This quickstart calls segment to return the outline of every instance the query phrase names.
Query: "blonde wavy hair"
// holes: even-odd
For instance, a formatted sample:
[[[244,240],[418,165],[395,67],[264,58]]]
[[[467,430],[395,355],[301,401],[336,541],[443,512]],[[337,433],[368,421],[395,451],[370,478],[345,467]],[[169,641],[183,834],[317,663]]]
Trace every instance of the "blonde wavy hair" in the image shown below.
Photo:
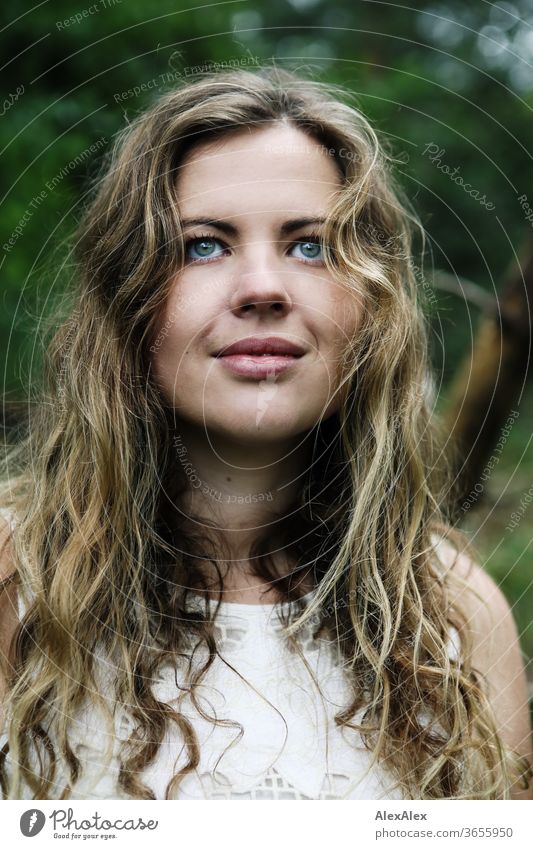
[[[283,515],[251,549],[257,575],[266,577],[284,599],[295,601],[285,624],[286,639],[296,645],[298,630],[312,621],[315,635],[335,641],[352,684],[353,700],[336,715],[337,724],[357,728],[375,760],[390,770],[407,799],[507,798],[516,774],[527,783],[526,763],[502,744],[481,676],[470,664],[471,639],[464,619],[449,601],[453,582],[461,582],[439,560],[438,537],[467,552],[468,540],[451,525],[453,486],[443,450],[446,437],[432,410],[435,392],[428,361],[427,320],[412,259],[414,233],[421,228],[393,179],[393,157],[344,89],[274,67],[203,74],[165,94],[120,133],[103,176],[98,179],[75,240],[78,263],[64,316],[46,345],[42,378],[27,426],[3,458],[0,503],[18,518],[12,542],[15,571],[3,584],[15,583],[27,608],[3,665],[7,683],[7,741],[0,755],[0,782],[5,798],[18,798],[25,782],[36,800],[49,798],[64,764],[67,778],[58,798],[68,798],[84,767],[70,743],[77,712],[87,700],[113,717],[113,704],[124,707],[133,729],[121,747],[120,792],[139,799],[155,798],[141,777],[172,724],[183,734],[188,763],[167,783],[166,798],[172,798],[184,776],[199,764],[199,746],[191,721],[176,708],[158,700],[150,686],[165,662],[190,656],[191,636],[207,647],[207,660],[191,678],[189,693],[201,713],[196,693],[217,652],[213,612],[207,607],[193,615],[186,600],[190,588],[204,585],[195,562],[199,554],[218,563],[207,539],[186,529],[174,504],[188,484],[172,450],[173,418],[150,374],[150,349],[172,277],[181,268],[184,247],[175,186],[180,161],[194,145],[240,130],[289,123],[331,150],[344,182],[324,232],[326,266],[341,286],[365,293],[365,318],[356,336],[346,344],[342,402],[338,412],[315,427],[313,458],[288,522]],[[114,661],[111,708],[98,680],[101,648]],[[287,576],[275,573],[269,553],[281,545],[301,564]],[[304,573],[311,574],[317,590],[307,605],[298,598],[298,583]],[[449,657],[450,624],[460,632],[461,656]],[[429,710],[432,722],[420,721]]]

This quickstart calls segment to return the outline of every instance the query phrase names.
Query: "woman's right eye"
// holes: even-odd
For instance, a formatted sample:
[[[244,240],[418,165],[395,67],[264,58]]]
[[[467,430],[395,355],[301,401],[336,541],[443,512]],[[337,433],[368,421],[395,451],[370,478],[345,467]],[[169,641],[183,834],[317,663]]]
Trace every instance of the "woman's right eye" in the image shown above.
[[[187,241],[185,247],[185,254],[188,259],[196,261],[216,259],[223,255],[225,248],[220,240],[210,236],[199,236]],[[218,244],[219,250],[215,249]]]

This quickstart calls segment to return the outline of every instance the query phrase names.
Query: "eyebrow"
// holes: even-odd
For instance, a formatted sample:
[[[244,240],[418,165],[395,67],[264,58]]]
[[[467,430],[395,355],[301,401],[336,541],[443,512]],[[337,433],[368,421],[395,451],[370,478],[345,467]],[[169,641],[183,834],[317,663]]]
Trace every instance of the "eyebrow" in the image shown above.
[[[238,228],[229,222],[224,220],[206,217],[198,217],[200,218],[184,219],[182,223],[184,227],[191,227],[199,225],[206,225],[216,228],[230,236],[234,237],[238,235]],[[324,224],[327,219],[316,217],[302,217],[284,222],[280,228],[281,235],[287,235],[304,227],[314,224]]]

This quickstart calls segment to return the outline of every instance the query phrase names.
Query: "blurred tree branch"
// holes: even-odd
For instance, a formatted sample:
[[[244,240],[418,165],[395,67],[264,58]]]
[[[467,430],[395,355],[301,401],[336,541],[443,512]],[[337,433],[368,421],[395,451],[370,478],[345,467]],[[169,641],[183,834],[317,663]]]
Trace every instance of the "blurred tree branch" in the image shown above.
[[[462,277],[457,276],[441,270],[436,270],[433,276],[432,284],[435,289],[452,293],[484,310],[491,308],[496,304],[496,300],[495,296],[472,281]]]
[[[459,366],[451,386],[444,415],[456,452],[456,473],[459,479],[458,492],[460,499],[468,495],[479,480],[504,423],[520,395],[526,381],[531,376],[531,351],[532,329],[531,305],[533,301],[533,234],[524,244],[519,256],[519,265],[513,262],[504,279],[499,298],[484,310],[470,351]]]

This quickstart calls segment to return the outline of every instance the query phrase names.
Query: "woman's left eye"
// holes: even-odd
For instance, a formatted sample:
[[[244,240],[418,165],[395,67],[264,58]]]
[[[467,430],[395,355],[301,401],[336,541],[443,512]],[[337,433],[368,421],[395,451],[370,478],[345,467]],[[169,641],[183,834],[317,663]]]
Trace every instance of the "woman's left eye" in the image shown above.
[[[186,258],[194,260],[207,260],[219,258],[223,253],[225,248],[220,240],[210,236],[201,236],[187,241],[185,248]],[[215,249],[218,244],[219,250]]]
[[[304,237],[296,241],[291,248],[292,251],[297,248],[301,251],[299,258],[309,261],[318,260],[322,260],[322,245],[318,237]]]

